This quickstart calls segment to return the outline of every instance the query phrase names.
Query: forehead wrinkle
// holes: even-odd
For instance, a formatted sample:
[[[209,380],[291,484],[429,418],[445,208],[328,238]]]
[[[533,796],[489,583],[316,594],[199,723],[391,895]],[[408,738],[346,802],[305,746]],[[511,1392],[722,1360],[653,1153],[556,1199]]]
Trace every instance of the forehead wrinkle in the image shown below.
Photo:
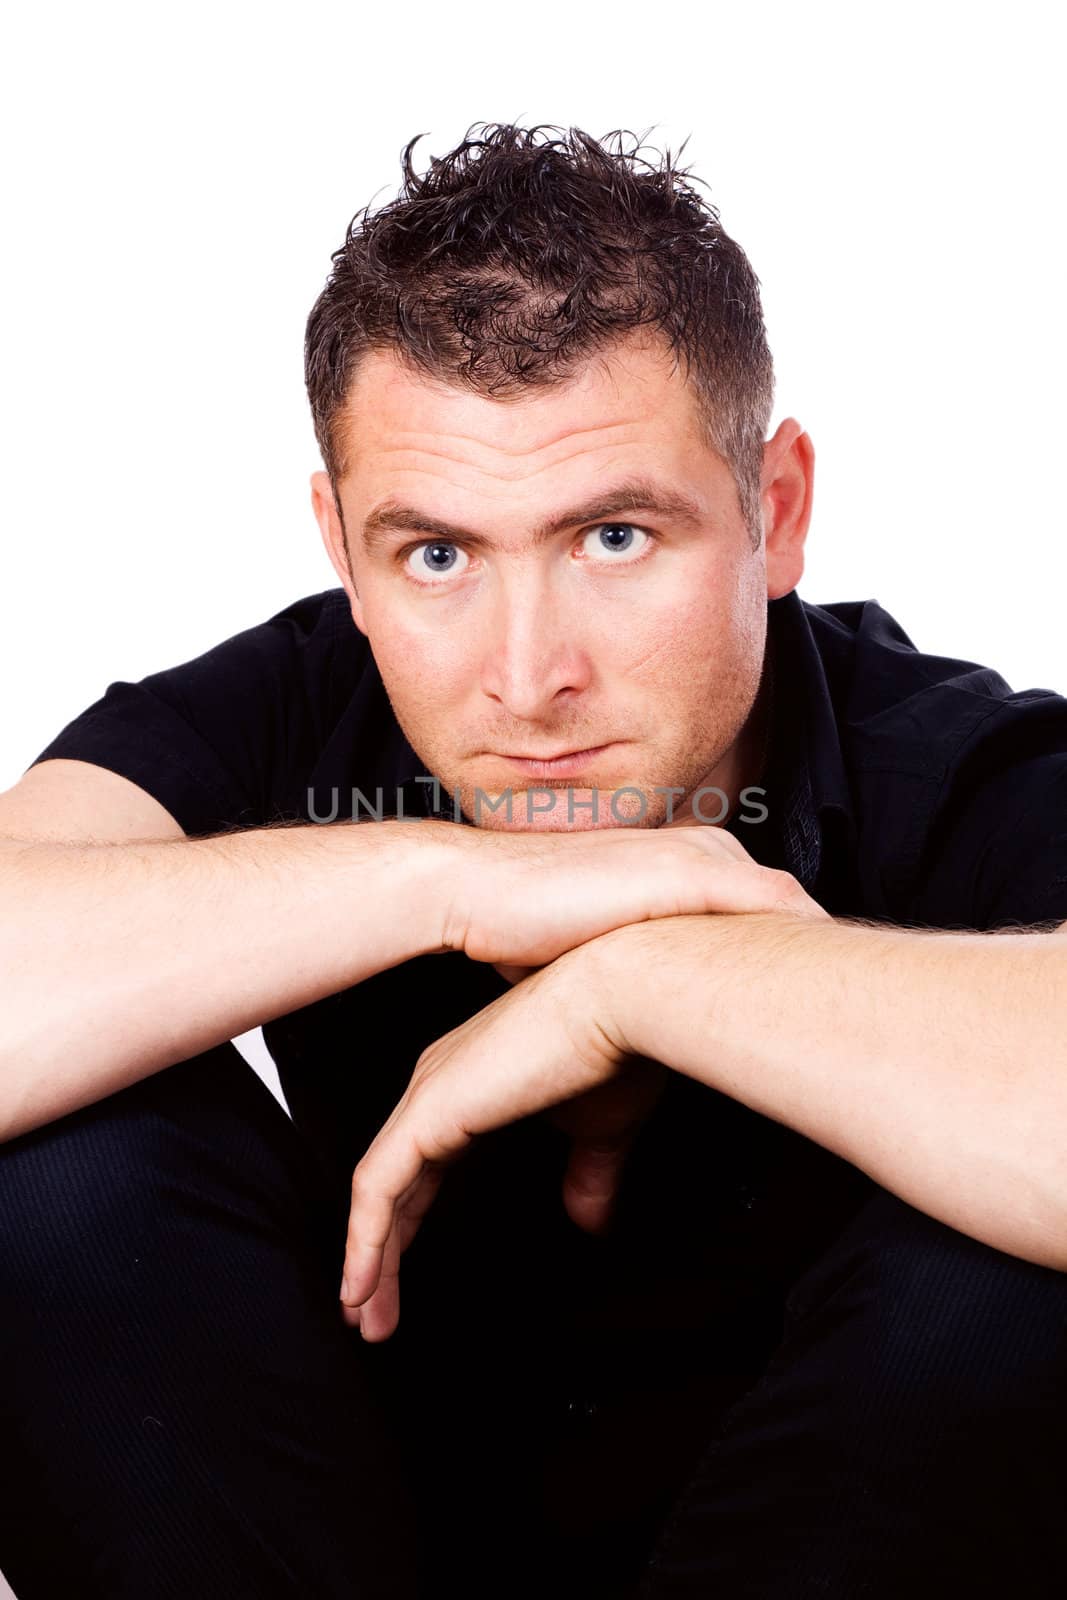
[[[452,438],[475,446],[478,453],[500,456],[519,461],[538,456],[565,442],[578,447],[561,450],[551,462],[532,464],[513,473],[492,475],[518,480],[531,475],[558,461],[582,455],[599,448],[608,448],[620,442],[614,435],[631,429],[643,437],[643,424],[635,421],[599,424],[592,427],[563,429],[551,439],[533,446],[509,448],[505,445],[487,444],[478,435],[445,434],[440,430],[396,434],[391,441],[377,445],[377,453],[382,456],[408,452],[435,458],[445,458],[484,472],[493,470],[481,466],[477,460],[440,447],[444,439]],[[592,442],[577,445],[577,441],[586,439],[591,435],[599,436]]]
[[[461,463],[465,470],[489,481],[478,484],[473,491],[480,497],[506,508],[514,503],[514,495],[503,485],[517,482],[514,478],[501,479],[499,475],[467,463]],[[461,495],[471,492],[471,484],[464,478],[456,477],[444,472],[436,472],[431,476],[434,490],[442,486]],[[413,477],[417,485],[421,485],[426,476],[417,466],[399,468],[399,476],[404,478]],[[457,465],[449,457],[450,465]]]

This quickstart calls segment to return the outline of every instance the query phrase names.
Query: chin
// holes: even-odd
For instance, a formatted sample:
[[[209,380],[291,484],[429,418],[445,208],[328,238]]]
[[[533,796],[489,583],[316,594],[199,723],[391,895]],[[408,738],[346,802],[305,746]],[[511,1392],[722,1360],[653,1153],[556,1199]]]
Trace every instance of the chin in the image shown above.
[[[650,823],[630,823],[620,822],[612,818],[595,821],[590,817],[577,817],[572,821],[568,821],[565,815],[560,819],[549,816],[538,815],[528,818],[516,815],[510,823],[505,819],[496,817],[487,822],[484,818],[475,825],[484,830],[511,833],[570,833],[592,831],[604,831],[609,828],[655,826]]]
[[[652,828],[660,826],[665,816],[663,797],[650,792],[643,816],[640,802],[633,793],[627,793],[613,806],[613,792],[624,785],[599,786],[594,814],[592,789],[572,784],[569,795],[566,787],[552,788],[556,797],[551,809],[547,809],[547,789],[538,787],[532,796],[525,790],[513,791],[510,808],[503,802],[497,810],[492,810],[483,797],[475,811],[474,796],[463,796],[463,814],[477,827],[491,831],[519,833],[602,831],[611,828]],[[639,784],[630,787],[644,791]]]

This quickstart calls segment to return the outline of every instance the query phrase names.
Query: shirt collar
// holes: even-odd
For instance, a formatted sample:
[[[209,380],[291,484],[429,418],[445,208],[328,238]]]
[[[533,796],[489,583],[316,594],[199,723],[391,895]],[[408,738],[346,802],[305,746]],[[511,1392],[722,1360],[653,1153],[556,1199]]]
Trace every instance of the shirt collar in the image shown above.
[[[768,808],[779,807],[779,829],[786,866],[809,893],[842,862],[829,860],[834,844],[843,838],[855,846],[856,822],[824,653],[829,641],[822,609],[806,604],[795,591],[768,603],[768,649],[772,651],[774,693],[771,753],[767,768]]]

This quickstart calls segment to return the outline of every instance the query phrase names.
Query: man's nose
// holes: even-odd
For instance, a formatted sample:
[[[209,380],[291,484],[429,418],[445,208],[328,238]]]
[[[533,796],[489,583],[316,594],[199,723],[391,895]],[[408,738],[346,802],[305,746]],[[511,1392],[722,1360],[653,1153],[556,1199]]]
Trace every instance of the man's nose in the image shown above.
[[[515,717],[534,721],[541,717],[561,694],[586,688],[592,676],[591,663],[581,637],[581,621],[547,581],[529,571],[502,582],[487,623],[484,639],[481,683],[484,692]]]

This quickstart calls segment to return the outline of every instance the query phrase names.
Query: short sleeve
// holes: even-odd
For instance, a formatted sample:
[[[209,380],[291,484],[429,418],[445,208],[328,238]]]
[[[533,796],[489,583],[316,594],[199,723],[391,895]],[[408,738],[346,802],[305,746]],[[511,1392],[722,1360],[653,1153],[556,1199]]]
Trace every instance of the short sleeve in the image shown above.
[[[264,824],[283,815],[292,764],[313,749],[330,714],[333,654],[344,607],[344,590],[337,589],[299,599],[263,623],[244,630],[190,660],[135,681],[118,680],[58,733],[30,765],[56,756],[95,763],[133,781],[162,804],[190,838]]]
[[[1047,925],[1048,929],[1067,921],[1067,750],[1027,758],[988,777],[956,805],[950,824],[941,830],[941,842],[919,898],[921,919],[944,927],[955,922],[981,930]]]

